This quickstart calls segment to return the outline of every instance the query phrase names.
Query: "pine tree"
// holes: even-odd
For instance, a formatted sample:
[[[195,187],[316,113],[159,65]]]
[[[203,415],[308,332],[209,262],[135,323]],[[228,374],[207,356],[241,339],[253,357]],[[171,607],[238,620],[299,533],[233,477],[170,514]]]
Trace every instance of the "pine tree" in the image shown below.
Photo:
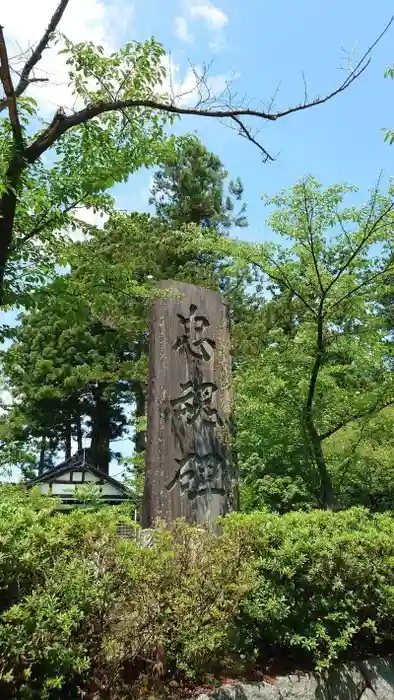
[[[91,457],[98,468],[107,473],[111,457],[110,442],[122,435],[127,422],[124,406],[130,401],[130,384],[128,377],[131,353],[128,341],[118,332],[104,326],[93,318],[88,307],[73,294],[70,277],[61,277],[48,288],[34,311],[22,315],[14,334],[14,344],[3,354],[3,366],[7,379],[7,386],[16,403],[3,421],[3,434],[8,425],[8,439],[11,435],[20,451],[19,463],[23,466],[24,452],[23,446],[34,440],[30,466],[41,471],[53,465],[55,455],[62,451],[65,458],[70,457],[73,438],[81,448],[83,437],[90,440]]]
[[[247,226],[247,220],[245,215],[246,205],[242,203],[243,187],[239,178],[228,183],[228,195],[225,194],[225,187],[228,174],[218,156],[211,152],[193,134],[172,139],[172,148],[167,148],[164,162],[154,175],[150,201],[155,207],[157,217],[165,222],[172,228],[180,227],[192,223],[204,228],[212,229],[219,233],[227,231],[234,226],[243,227]],[[239,210],[235,213],[235,202],[239,204]]]

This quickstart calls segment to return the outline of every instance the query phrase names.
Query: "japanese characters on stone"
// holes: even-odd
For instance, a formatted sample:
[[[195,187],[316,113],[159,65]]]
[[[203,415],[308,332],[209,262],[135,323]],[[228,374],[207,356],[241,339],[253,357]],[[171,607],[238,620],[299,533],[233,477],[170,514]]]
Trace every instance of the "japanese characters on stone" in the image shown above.
[[[218,411],[212,404],[218,388],[213,382],[204,381],[204,363],[212,359],[212,355],[215,349],[215,340],[209,336],[208,328],[211,324],[205,316],[198,314],[198,308],[195,304],[191,304],[189,310],[189,316],[177,315],[183,330],[182,334],[177,337],[172,347],[176,351],[186,353],[198,361],[196,376],[186,382],[180,382],[180,394],[170,400],[173,414],[177,420],[184,421],[187,425],[196,424],[201,430],[201,424],[211,427],[222,426],[224,422]],[[189,453],[176,460],[179,465],[172,480],[168,483],[167,488],[172,489],[178,480],[182,494],[186,493],[191,500],[206,492],[224,493],[224,489],[220,486],[223,461],[216,453],[201,454]]]
[[[236,503],[231,445],[231,366],[228,312],[219,293],[192,285],[170,281],[159,282],[160,293],[152,306],[149,340],[148,422],[143,517],[143,526],[150,527],[158,518],[169,523],[180,516],[193,523],[214,523],[218,517],[234,509]]]

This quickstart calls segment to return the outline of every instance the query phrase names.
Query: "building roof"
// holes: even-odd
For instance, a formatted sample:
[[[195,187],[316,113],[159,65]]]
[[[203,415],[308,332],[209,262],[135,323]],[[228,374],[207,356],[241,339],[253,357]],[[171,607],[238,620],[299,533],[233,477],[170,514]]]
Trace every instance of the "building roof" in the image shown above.
[[[97,469],[89,460],[88,454],[88,450],[79,450],[70,458],[64,461],[55,467],[42,473],[42,474],[25,482],[25,487],[29,488],[42,483],[49,482],[56,479],[71,470],[93,473],[99,479],[101,483],[105,482],[110,484],[115,488],[122,492],[125,497],[129,497],[129,493],[126,487],[119,481]]]

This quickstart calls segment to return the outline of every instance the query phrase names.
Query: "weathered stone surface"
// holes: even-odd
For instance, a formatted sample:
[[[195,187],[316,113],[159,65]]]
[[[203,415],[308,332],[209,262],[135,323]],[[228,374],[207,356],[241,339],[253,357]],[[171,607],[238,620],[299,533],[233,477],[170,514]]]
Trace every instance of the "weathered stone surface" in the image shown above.
[[[314,700],[318,697],[317,693],[321,688],[320,682],[311,674],[301,674],[297,675],[293,674],[292,675],[279,677],[276,680],[275,686],[279,691],[280,700]],[[322,696],[321,695],[322,700],[326,700],[323,694]]]
[[[278,689],[273,685],[263,682],[261,683],[245,684],[241,683],[232,685],[226,685],[216,690],[211,695],[201,695],[195,700],[282,700]]]
[[[343,697],[346,700],[359,700],[367,684],[365,677],[359,667],[356,663],[341,664],[339,667],[330,672],[330,673],[323,690],[322,684],[316,695],[318,700],[332,700],[336,700]]]
[[[375,693],[369,688],[367,688],[363,693],[360,698],[360,700],[377,700],[377,697]]]
[[[359,665],[370,687],[375,694],[375,700],[394,700],[394,666],[393,659],[389,658],[375,658],[364,661]]]
[[[170,522],[180,516],[199,524],[210,523],[235,507],[235,485],[230,445],[231,433],[231,371],[228,310],[218,293],[191,285],[170,281],[160,282],[160,288],[168,292],[167,298],[159,298],[153,304],[150,328],[150,343],[146,469],[143,516],[143,527],[151,527],[157,518]]]
[[[355,664],[344,664],[331,671],[327,679],[323,679],[312,674],[305,674],[284,676],[276,679],[276,686],[280,693],[281,700],[359,700],[366,686],[366,681],[359,667]]]
[[[277,677],[272,684],[262,683],[227,685],[215,690],[212,694],[199,696],[196,700],[394,700],[394,664],[391,658],[384,659],[380,658],[358,663],[342,664],[332,671],[326,680],[319,678],[311,674],[290,675]]]

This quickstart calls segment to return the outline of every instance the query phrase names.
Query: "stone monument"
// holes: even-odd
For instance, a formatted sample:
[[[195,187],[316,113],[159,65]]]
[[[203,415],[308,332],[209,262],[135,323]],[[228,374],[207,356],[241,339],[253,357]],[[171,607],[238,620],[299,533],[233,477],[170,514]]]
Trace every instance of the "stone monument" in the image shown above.
[[[228,310],[219,293],[192,285],[170,281],[159,282],[162,295],[154,301],[151,313],[146,464],[144,499],[142,523],[143,527],[151,527],[158,518],[168,523],[180,517],[197,524],[213,523],[217,517],[236,509],[236,488],[231,451],[231,365]]]

